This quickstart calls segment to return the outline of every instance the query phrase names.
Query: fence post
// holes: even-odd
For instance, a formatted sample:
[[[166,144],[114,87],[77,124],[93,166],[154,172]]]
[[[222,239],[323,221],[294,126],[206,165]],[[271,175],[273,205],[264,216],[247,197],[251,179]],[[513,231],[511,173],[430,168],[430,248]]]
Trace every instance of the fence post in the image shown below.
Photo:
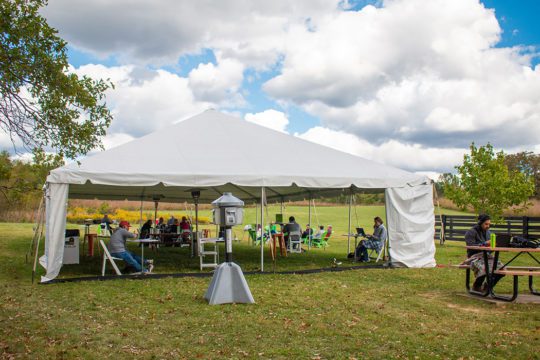
[[[527,216],[523,216],[522,221],[522,233],[525,238],[528,238],[529,226],[529,217]]]
[[[442,215],[441,223],[440,228],[442,232],[440,234],[441,239],[443,243],[446,241],[446,219],[447,221],[446,215]]]
[[[449,224],[450,230],[449,228],[450,233],[450,237],[448,238],[453,239],[454,239],[453,223],[453,219],[454,218],[450,217],[450,226]]]

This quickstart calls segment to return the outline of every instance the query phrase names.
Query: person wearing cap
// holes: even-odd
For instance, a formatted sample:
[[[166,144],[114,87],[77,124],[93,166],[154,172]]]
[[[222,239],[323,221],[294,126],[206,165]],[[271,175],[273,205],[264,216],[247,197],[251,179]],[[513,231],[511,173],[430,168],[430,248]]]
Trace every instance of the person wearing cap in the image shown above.
[[[149,269],[142,269],[141,264],[141,258],[126,249],[126,241],[130,238],[137,238],[136,234],[129,232],[130,223],[126,221],[121,221],[118,227],[111,236],[110,243],[109,241],[108,249],[111,254],[111,256],[123,259],[126,263],[126,265],[133,267],[138,272],[151,272],[153,269],[153,260],[145,260],[145,264]]]

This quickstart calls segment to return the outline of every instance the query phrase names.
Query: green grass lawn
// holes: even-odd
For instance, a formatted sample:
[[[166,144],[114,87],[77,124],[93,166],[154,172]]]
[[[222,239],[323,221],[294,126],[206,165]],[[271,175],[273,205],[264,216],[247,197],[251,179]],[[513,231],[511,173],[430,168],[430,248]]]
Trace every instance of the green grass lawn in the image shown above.
[[[67,283],[44,285],[30,284],[31,264],[25,264],[25,256],[31,240],[32,224],[0,224],[0,283],[3,289],[0,293],[0,352],[3,358],[72,358],[223,359],[280,359],[451,358],[539,359],[540,331],[540,312],[538,306],[514,304],[495,306],[464,297],[463,271],[451,268],[417,269],[367,269],[305,275],[246,275],[247,280],[256,301],[255,305],[208,306],[203,297],[211,278],[174,278]],[[335,236],[326,250],[316,249],[276,260],[277,271],[329,266],[334,257],[346,263],[347,239],[342,236]],[[197,271],[198,260],[189,258],[187,249],[163,248],[157,253],[148,252],[155,259],[157,273]],[[258,270],[260,252],[245,240],[234,243],[234,259],[246,270]],[[319,222],[333,225],[337,235],[346,234],[347,207],[319,207]],[[100,272],[101,259],[83,257],[81,265],[64,266],[60,277],[93,276]],[[449,242],[443,246],[436,245],[438,264],[459,263],[464,257],[463,243]],[[358,224],[369,230],[373,216],[384,215],[383,207],[358,207]],[[287,207],[286,215],[294,214],[303,226],[307,223],[307,208]],[[254,222],[253,209],[247,208],[245,223]],[[273,270],[267,247],[265,271]],[[240,239],[243,234],[239,226],[235,233]],[[504,287],[508,290],[510,281],[505,279]],[[523,293],[526,288],[524,280],[520,285]],[[278,209],[268,211],[271,218]]]

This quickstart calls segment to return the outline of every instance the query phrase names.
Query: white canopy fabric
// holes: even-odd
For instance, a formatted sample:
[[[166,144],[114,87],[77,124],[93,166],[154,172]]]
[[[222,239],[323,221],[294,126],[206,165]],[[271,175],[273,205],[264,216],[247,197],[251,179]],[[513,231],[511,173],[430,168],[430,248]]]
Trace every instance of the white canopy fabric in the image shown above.
[[[200,203],[213,201],[227,191],[233,192],[242,200],[260,201],[261,188],[264,187],[267,201],[303,199],[310,197],[331,196],[362,189],[381,189],[426,186],[431,183],[429,179],[400,169],[384,165],[313,143],[212,110],[208,110],[198,115],[128,143],[85,158],[78,163],[74,163],[52,170],[47,179],[49,186],[48,196],[55,205],[47,208],[48,212],[54,209],[55,215],[47,214],[47,225],[65,218],[65,205],[67,198],[150,200],[157,198],[165,202],[177,202],[192,201],[191,189],[201,189]],[[55,254],[63,252],[63,229],[60,221],[54,229],[46,233],[46,255],[53,253],[50,247],[55,247]],[[42,280],[47,281],[57,276],[61,266],[57,263],[58,257],[45,256],[41,262],[47,268],[47,275]],[[433,203],[423,210],[433,218]],[[59,184],[53,188],[49,184]]]

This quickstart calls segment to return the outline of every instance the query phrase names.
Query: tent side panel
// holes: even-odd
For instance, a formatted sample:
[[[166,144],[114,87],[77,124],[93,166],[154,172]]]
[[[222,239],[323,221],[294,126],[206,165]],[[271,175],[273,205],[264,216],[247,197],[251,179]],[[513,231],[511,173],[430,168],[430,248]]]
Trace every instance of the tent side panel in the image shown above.
[[[391,188],[386,190],[387,223],[390,242],[390,254],[393,265],[403,265],[413,268],[434,267],[436,264],[435,260],[434,227],[434,211],[432,195],[432,184],[428,184],[410,187],[400,188]]]
[[[41,278],[41,282],[47,282],[57,277],[63,264],[64,244],[67,209],[67,204],[69,185],[65,184],[48,183],[46,191],[46,225],[45,254],[40,259],[40,264],[47,270],[46,275]]]

